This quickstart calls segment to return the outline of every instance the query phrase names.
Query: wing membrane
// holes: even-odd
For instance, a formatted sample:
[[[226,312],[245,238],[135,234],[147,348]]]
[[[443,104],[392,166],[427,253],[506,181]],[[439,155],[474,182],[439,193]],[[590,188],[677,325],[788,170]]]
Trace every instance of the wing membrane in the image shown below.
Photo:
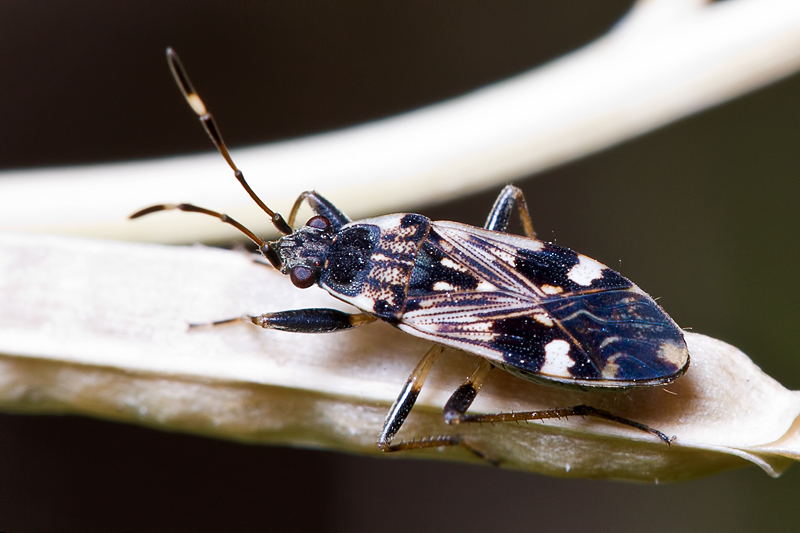
[[[398,327],[416,335],[483,356],[523,377],[608,386],[665,382],[678,376],[687,363],[688,357],[680,330],[652,299],[618,273],[570,250],[539,241],[484,230],[449,222],[436,222],[421,252],[407,297],[406,308]]]

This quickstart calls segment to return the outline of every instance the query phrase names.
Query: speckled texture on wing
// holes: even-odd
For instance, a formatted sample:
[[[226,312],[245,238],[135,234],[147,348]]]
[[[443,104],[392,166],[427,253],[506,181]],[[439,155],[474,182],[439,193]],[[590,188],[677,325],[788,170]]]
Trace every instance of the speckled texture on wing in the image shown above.
[[[419,249],[409,282],[405,309],[398,327],[410,333],[487,357],[500,366],[525,378],[608,387],[666,383],[680,376],[688,364],[688,352],[680,329],[649,296],[621,275],[592,259],[562,247],[536,240],[484,230],[453,222],[432,222],[428,237]]]

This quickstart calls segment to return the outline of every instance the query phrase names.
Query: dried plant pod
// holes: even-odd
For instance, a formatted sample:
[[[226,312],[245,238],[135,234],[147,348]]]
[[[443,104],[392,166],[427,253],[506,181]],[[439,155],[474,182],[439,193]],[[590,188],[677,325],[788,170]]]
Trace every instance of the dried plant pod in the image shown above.
[[[25,235],[0,235],[0,402],[6,412],[75,413],[243,441],[315,447],[378,455],[375,441],[387,411],[414,365],[430,344],[380,323],[341,333],[306,335],[263,330],[244,324],[188,331],[187,324],[281,309],[332,305],[332,298],[318,289],[298,291],[282,275],[254,262],[247,254],[203,247],[174,247],[97,241],[63,237],[41,237],[33,245]],[[472,412],[544,409],[586,403],[646,423],[676,437],[671,447],[641,432],[606,422],[580,418],[542,423],[445,426],[440,412],[451,391],[473,370],[476,357],[449,350],[436,363],[414,411],[399,437],[456,431],[503,467],[563,476],[668,481],[688,479],[751,463],[776,476],[800,456],[798,424],[800,397],[765,374],[740,351],[723,342],[693,333],[685,334],[693,362],[687,374],[669,386],[629,390],[584,392],[532,384],[502,372],[493,373],[476,401]],[[411,452],[410,456],[479,461],[462,449]]]

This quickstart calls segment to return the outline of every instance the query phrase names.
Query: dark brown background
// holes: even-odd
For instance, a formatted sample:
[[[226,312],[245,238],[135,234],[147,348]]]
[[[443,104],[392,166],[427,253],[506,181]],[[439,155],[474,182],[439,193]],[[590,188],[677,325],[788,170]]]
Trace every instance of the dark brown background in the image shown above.
[[[337,128],[407,110],[465,92],[535,66],[592,40],[612,26],[630,5],[622,0],[433,3],[351,2],[54,2],[9,0],[0,4],[0,167],[5,169],[152,157],[209,150],[208,140],[180,101],[162,55],[167,44],[179,50],[195,82],[214,111],[232,147]],[[680,485],[656,486],[555,479],[487,468],[402,459],[363,458],[333,453],[241,445],[81,418],[2,415],[0,419],[0,529],[7,531],[122,531],[272,529],[351,531],[530,531],[710,531],[788,530],[797,523],[800,467],[773,481],[754,467]],[[621,270],[660,301],[680,324],[736,344],[787,387],[800,390],[800,366],[795,339],[800,319],[800,210],[800,76],[795,76],[758,92],[627,143],[518,183],[525,189],[540,236],[581,251]],[[422,209],[426,215],[481,224],[497,190]]]

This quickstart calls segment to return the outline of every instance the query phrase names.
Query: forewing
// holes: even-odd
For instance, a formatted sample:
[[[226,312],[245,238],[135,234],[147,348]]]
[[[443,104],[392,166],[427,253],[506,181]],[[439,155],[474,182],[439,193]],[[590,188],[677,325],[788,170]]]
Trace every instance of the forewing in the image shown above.
[[[420,253],[411,278],[405,312],[398,327],[411,333],[483,356],[512,372],[527,378],[602,386],[663,383],[678,377],[688,364],[688,355],[680,330],[652,299],[625,278],[596,261],[567,249],[539,241],[482,230],[456,223],[436,222]]]

